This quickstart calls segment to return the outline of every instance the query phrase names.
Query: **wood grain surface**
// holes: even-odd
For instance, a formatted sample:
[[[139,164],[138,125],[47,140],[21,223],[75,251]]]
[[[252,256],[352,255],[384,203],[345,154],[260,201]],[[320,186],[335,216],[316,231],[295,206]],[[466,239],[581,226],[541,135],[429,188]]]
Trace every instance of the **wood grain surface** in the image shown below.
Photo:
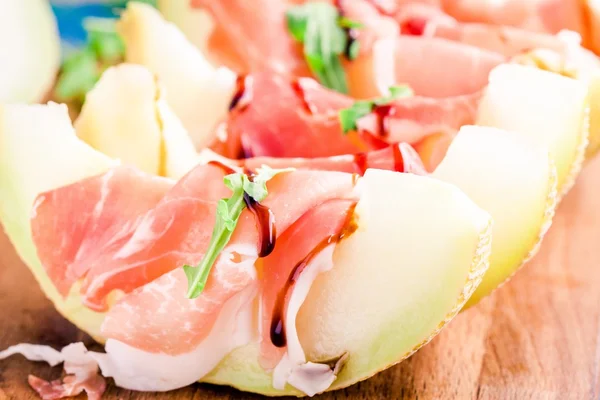
[[[588,165],[572,192],[565,198],[538,256],[511,281],[475,307],[459,315],[437,338],[408,360],[350,388],[316,397],[323,399],[598,399],[600,392],[599,368],[600,356],[600,158]],[[16,255],[5,236],[0,233],[0,349],[21,342],[43,343],[59,347],[81,339],[88,345],[93,345],[93,341],[61,317],[41,293],[32,276]],[[0,362],[0,399],[37,399],[27,383],[27,375],[31,373],[47,379],[60,377],[61,369],[27,361],[20,356]],[[239,392],[229,388],[198,384],[178,391],[158,394],[129,392],[110,386],[105,399],[257,399],[262,397]]]

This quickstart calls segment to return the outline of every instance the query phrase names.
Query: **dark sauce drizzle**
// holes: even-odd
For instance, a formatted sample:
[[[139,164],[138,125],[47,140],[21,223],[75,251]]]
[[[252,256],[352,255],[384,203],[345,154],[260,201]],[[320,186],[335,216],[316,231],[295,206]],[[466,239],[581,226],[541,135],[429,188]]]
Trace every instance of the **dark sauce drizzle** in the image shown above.
[[[291,88],[292,88],[296,95],[300,100],[305,111],[309,113],[310,114],[314,114],[315,110],[313,106],[307,101],[305,92],[300,83],[299,84],[299,79],[295,79],[291,84]]]
[[[247,75],[241,75],[237,77],[236,84],[236,90],[230,102],[229,107],[229,111],[232,111],[237,108],[242,110],[251,102],[252,98],[252,85],[253,81],[251,76]]]
[[[361,153],[357,153],[353,155],[354,159],[353,161],[356,168],[361,176],[365,173],[368,167],[368,153],[362,152]]]
[[[378,132],[380,136],[384,137],[389,134],[388,117],[395,115],[395,108],[390,103],[386,105],[381,105],[373,107],[373,112],[377,118]]]
[[[219,161],[213,160],[214,161],[209,161],[208,164],[211,165],[221,168],[227,175],[232,174],[237,172],[234,169],[227,165]]]
[[[259,258],[264,258],[271,254],[275,247],[276,241],[276,233],[275,216],[269,208],[261,204],[245,192],[244,191],[243,198],[248,210],[253,214],[259,235],[259,249],[258,254]],[[244,173],[248,176],[250,181],[253,181],[254,177],[250,170],[245,169]]]
[[[303,271],[316,255],[329,245],[337,243],[357,230],[357,224],[353,220],[356,203],[348,209],[342,230],[337,234],[328,236],[324,239],[299,262],[295,266],[292,270],[284,286],[278,293],[275,306],[273,312],[270,329],[270,338],[273,345],[280,348],[285,346],[287,342],[284,323],[284,313],[285,301],[294,285]]]
[[[399,172],[404,172],[404,160],[399,144],[394,144],[393,146],[392,144],[393,153],[394,171]]]
[[[276,234],[275,217],[271,210],[267,207],[261,204],[245,192],[244,191],[243,198],[245,203],[250,212],[252,213],[255,219],[259,236],[259,247],[258,256],[261,258],[268,256],[274,249],[276,241]],[[222,169],[227,174],[237,173],[234,169],[218,161],[214,160],[207,164],[216,166]],[[252,182],[253,176],[250,171],[244,169],[244,172]]]
[[[276,233],[275,218],[271,210],[257,201],[246,193],[244,193],[244,200],[248,209],[254,216],[259,234],[259,249],[258,256],[261,258],[268,256],[274,250],[276,241]]]
[[[347,37],[346,47],[344,50],[344,55],[346,59],[351,60],[351,49],[355,41],[359,39],[359,30],[351,28],[345,27],[341,29],[343,29]],[[344,8],[342,4],[342,0],[335,0],[334,3],[335,6],[338,10],[340,16],[343,17],[345,14]]]

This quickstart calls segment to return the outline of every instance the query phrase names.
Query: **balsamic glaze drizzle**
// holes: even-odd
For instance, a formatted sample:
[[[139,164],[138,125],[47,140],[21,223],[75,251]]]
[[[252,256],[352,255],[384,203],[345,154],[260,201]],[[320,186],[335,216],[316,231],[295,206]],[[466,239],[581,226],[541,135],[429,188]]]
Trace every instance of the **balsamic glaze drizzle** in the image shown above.
[[[273,345],[280,348],[285,346],[287,342],[284,323],[285,303],[286,299],[289,295],[294,285],[303,271],[316,255],[317,255],[326,247],[331,244],[337,243],[354,232],[357,228],[357,224],[353,220],[356,203],[348,209],[342,230],[337,234],[328,236],[324,239],[299,262],[295,266],[292,270],[283,288],[279,291],[273,313],[270,328],[270,338]]]

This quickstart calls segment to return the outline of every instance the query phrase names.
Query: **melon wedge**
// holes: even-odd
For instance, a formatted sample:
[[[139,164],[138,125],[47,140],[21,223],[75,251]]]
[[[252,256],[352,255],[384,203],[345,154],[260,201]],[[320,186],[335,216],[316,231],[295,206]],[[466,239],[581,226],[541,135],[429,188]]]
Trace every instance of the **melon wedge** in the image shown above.
[[[236,75],[226,68],[214,68],[176,26],[164,20],[158,11],[151,6],[131,1],[118,24],[118,30],[126,44],[126,61],[145,66],[159,78],[166,88],[167,102],[182,122],[198,148],[204,147],[212,138],[212,133],[217,123],[226,116],[235,85]]]
[[[158,174],[161,167],[162,137],[161,130],[156,114],[156,97],[158,90],[154,77],[151,72],[141,66],[130,64],[123,64],[106,70],[94,88],[87,93],[85,103],[79,116],[74,124],[78,136],[92,147],[112,158],[119,159],[125,164],[131,164],[150,174]]]
[[[456,187],[433,178],[369,169],[359,185],[362,196],[356,210],[359,229],[337,246],[334,256],[334,268],[318,277],[299,313],[297,327],[303,346],[310,360],[322,361],[346,354],[346,361],[331,389],[343,387],[367,378],[379,371],[404,359],[430,340],[460,309],[478,285],[488,265],[491,235],[491,217]],[[45,274],[36,256],[29,229],[29,214],[34,198],[39,193],[104,171],[116,163],[79,140],[71,127],[66,107],[51,104],[47,106],[15,106],[2,108],[0,138],[1,149],[0,188],[4,194],[0,203],[0,218],[19,253],[34,273],[44,291],[64,316],[100,341],[99,329],[103,315],[82,308],[75,288],[66,302],[60,298]],[[271,375],[258,367],[258,343],[233,350],[203,381],[234,386],[244,390],[268,394],[302,394],[289,386],[283,391],[273,390]]]
[[[528,137],[549,150],[551,157],[556,164],[559,196],[563,196],[572,186],[581,168],[588,142],[589,128],[588,90],[585,84],[579,81],[532,67],[513,64],[504,64],[495,68],[490,74],[489,83],[479,107],[476,125],[490,126],[516,132]]]
[[[441,180],[454,184],[463,191],[478,205],[490,213],[494,220],[492,248],[490,259],[490,266],[481,283],[467,303],[467,307],[477,303],[480,299],[491,292],[507,279],[522,265],[535,254],[544,235],[550,226],[557,202],[557,184],[556,169],[546,148],[540,146],[532,140],[520,134],[487,127],[466,126],[461,129],[449,148],[447,155],[432,175]]]
[[[187,39],[203,52],[207,54],[207,42],[214,27],[214,22],[212,17],[205,10],[191,7],[189,0],[157,0],[157,7],[166,20],[176,25],[185,35]]]
[[[194,146],[178,118],[172,112],[165,99],[165,90],[152,73],[146,68],[140,65],[124,63],[106,70],[97,84],[87,95],[81,114],[75,122],[75,128],[78,136],[87,143],[99,151],[126,164],[131,164],[148,173],[176,178],[181,177],[196,164],[197,156]]]
[[[53,84],[60,65],[60,42],[55,17],[47,0],[20,0],[3,2],[0,17],[0,103],[17,102],[39,102],[49,92]]]
[[[427,342],[457,313],[476,287],[486,269],[490,243],[491,218],[467,197],[453,186],[431,178],[378,170],[368,170],[361,183],[362,197],[356,209],[359,230],[335,248],[333,269],[317,277],[299,313],[296,324],[301,342],[309,360],[316,362],[337,359],[344,354],[348,358],[330,390],[346,387],[403,360]],[[258,346],[251,344],[234,351],[202,381],[233,386],[239,389],[269,395],[302,394],[289,386],[283,392],[273,389],[271,376],[263,371],[257,363]]]
[[[586,158],[590,158],[597,154],[600,149],[600,71],[591,77],[589,83],[590,113],[590,124],[589,145],[586,151]]]
[[[38,194],[104,172],[116,164],[112,159],[97,151],[78,139],[72,126],[66,106],[52,103],[46,105],[8,105],[0,106],[0,194],[0,220],[8,236],[21,258],[28,266],[46,295],[54,304],[58,311],[77,326],[96,338],[100,337],[99,328],[103,315],[82,307],[78,294],[78,288],[74,288],[71,295],[65,300],[61,297],[49,279],[38,258],[31,236],[29,220],[34,201]]]

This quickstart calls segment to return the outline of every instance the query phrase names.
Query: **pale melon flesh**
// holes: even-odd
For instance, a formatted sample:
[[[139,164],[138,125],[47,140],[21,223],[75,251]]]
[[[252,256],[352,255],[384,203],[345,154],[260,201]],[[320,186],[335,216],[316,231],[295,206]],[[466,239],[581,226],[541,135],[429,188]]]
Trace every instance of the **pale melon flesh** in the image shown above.
[[[580,171],[589,137],[589,120],[588,91],[586,85],[580,81],[528,66],[513,64],[502,64],[492,71],[489,78],[489,83],[479,107],[476,125],[490,126],[516,132],[528,137],[548,149],[557,169],[559,195],[564,195],[571,187]]]
[[[106,70],[94,88],[87,93],[85,103],[79,116],[74,124],[78,137],[99,151],[126,164],[132,165],[147,173],[157,175],[161,169],[162,136],[156,110],[157,84],[152,73],[145,68],[134,64],[121,64]]]
[[[430,340],[460,309],[476,287],[486,268],[490,239],[491,218],[455,187],[430,178],[369,169],[361,182],[362,196],[356,208],[359,230],[336,246],[334,257],[334,267],[317,278],[300,310],[295,325],[308,360],[316,362],[336,359],[347,353],[347,361],[330,390],[348,386],[404,359]],[[210,374],[203,381],[234,386],[239,389],[270,395],[300,394],[288,386],[285,392],[273,390],[270,374],[261,369],[257,360],[258,349],[255,343],[234,351]]]
[[[389,366],[402,360],[428,341],[457,313],[476,287],[487,267],[490,242],[491,218],[456,187],[432,178],[383,171],[369,170],[360,184],[361,200],[356,208],[359,230],[336,246],[334,268],[318,277],[299,313],[297,324],[300,339],[309,360],[322,361],[348,353],[347,361],[331,389],[343,387],[364,379]],[[83,308],[75,291],[66,301],[60,298],[41,266],[36,254],[29,229],[30,210],[37,194],[102,172],[114,165],[114,161],[80,141],[71,127],[65,106],[3,107],[0,134],[0,188],[3,194],[0,204],[0,217],[11,240],[40,283],[41,287],[63,315],[79,327],[102,341],[99,330],[103,316]],[[273,390],[270,374],[258,367],[257,344],[234,350],[204,381],[229,385],[243,390],[269,394],[301,394],[289,386],[283,391]]]
[[[90,176],[101,174],[116,164],[112,159],[90,147],[78,139],[72,126],[66,106],[51,103],[47,105],[10,105],[0,106],[0,194],[0,220],[7,234],[23,261],[27,264],[46,295],[54,304],[58,311],[76,325],[96,338],[100,337],[99,327],[104,315],[93,312],[82,306],[75,287],[67,299],[61,297],[44,270],[37,256],[30,229],[30,217],[35,199],[42,192],[72,183]]]
[[[160,81],[146,68],[140,65],[124,63],[106,70],[97,84],[87,95],[85,104],[75,124],[77,135],[84,141],[99,151],[126,164],[133,165],[150,174],[179,178],[189,171],[197,162],[197,154],[190,137],[178,118],[174,115],[165,98],[165,91]]]
[[[496,288],[509,277],[527,260],[534,255],[544,235],[550,226],[556,205],[557,196],[556,183],[556,169],[546,148],[525,137],[521,134],[488,127],[464,126],[455,138],[442,162],[433,173],[434,177],[453,184],[462,190],[479,206],[491,214],[494,220],[492,248],[490,266],[481,283],[466,305],[473,305]]]
[[[118,24],[118,29],[126,44],[126,61],[145,66],[157,76],[165,86],[167,102],[191,136],[195,145],[199,148],[206,146],[211,140],[215,127],[227,114],[229,104],[235,88],[235,73],[225,68],[216,68],[211,65],[194,45],[188,41],[182,32],[173,24],[164,20],[157,10],[148,5],[133,2],[128,5]]]
[[[60,65],[60,43],[58,31],[54,15],[47,0],[15,0],[2,2],[2,9],[0,16],[0,103],[29,103],[41,101],[49,92],[53,84]]]

